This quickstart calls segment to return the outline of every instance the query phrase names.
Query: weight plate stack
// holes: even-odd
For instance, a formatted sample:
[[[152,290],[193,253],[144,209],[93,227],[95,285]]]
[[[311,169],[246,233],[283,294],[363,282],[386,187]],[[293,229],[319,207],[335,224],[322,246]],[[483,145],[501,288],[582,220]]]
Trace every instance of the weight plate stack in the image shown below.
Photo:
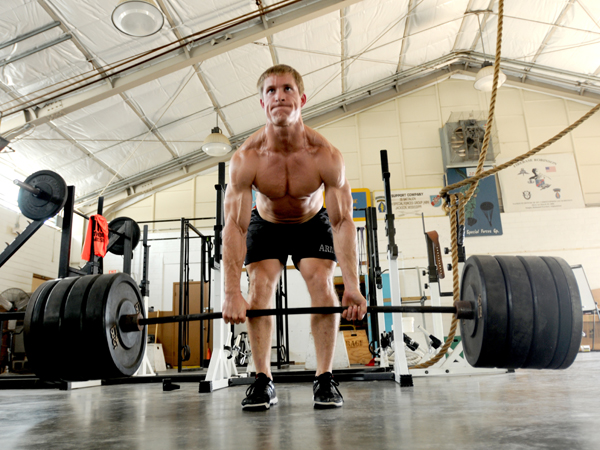
[[[525,362],[529,353],[533,339],[534,321],[532,290],[528,274],[520,260],[515,256],[495,256],[502,270],[506,287],[508,306],[508,359],[506,368],[513,369],[521,368]]]
[[[534,328],[532,344],[527,358],[522,368],[544,369],[551,363],[558,344],[559,324],[559,314],[558,297],[553,275],[546,263],[539,256],[517,256],[524,266],[531,282],[534,316]]]
[[[34,372],[39,376],[43,375],[43,360],[44,342],[45,338],[43,330],[43,316],[46,302],[52,290],[59,280],[51,280],[40,285],[32,295],[27,306],[24,322],[24,344],[28,361]]]
[[[93,373],[91,367],[91,355],[88,349],[87,343],[84,338],[82,327],[86,303],[89,292],[94,283],[101,275],[88,275],[77,279],[66,296],[63,307],[62,319],[60,327],[60,337],[59,342],[61,346],[65,351],[61,353],[58,360],[58,364],[60,369],[60,379],[68,381],[83,381],[88,380]]]
[[[507,352],[508,328],[508,316],[507,295],[502,270],[498,262],[494,257],[485,255],[470,256],[466,262],[462,273],[461,290],[461,300],[471,302],[474,307],[476,317],[472,320],[461,319],[460,328],[464,352],[468,362],[475,367],[505,367],[509,358]]]
[[[119,217],[114,219],[108,224],[109,230],[109,241],[124,224],[131,221],[131,226],[132,234],[128,236],[132,242],[132,251],[136,248],[139,242],[141,234],[139,225],[132,219],[125,217]],[[107,250],[116,255],[124,255],[125,249],[124,247],[126,238],[119,235],[117,241]]]
[[[63,347],[60,338],[60,329],[65,299],[69,293],[73,285],[79,278],[68,278],[59,280],[54,286],[48,296],[44,307],[43,316],[40,323],[43,328],[43,335],[40,370],[36,375],[45,380],[59,380],[61,366],[59,361],[61,353],[67,351],[68,347]]]
[[[564,259],[556,257],[542,257],[542,260],[547,264],[551,271],[554,279],[558,297],[559,305],[560,321],[558,343],[554,356],[547,369],[566,369],[572,364],[576,357],[581,343],[582,335],[582,308],[579,290],[575,276],[571,268]]]
[[[125,377],[133,375],[142,363],[146,342],[146,330],[127,332],[121,331],[119,324],[119,318],[123,315],[135,314],[140,313],[144,316],[144,311],[141,294],[135,282],[129,275],[122,273],[102,275],[95,281],[88,294],[83,322],[84,336],[89,348],[88,350],[93,356],[90,366],[91,371],[89,379],[101,379]]]
[[[65,206],[67,199],[67,187],[66,183],[62,177],[53,171],[43,170],[35,173],[26,178],[25,183],[33,187],[41,190],[42,192],[36,196],[25,189],[21,188],[18,195],[18,204],[21,211],[26,217],[32,220],[44,220],[55,216]]]

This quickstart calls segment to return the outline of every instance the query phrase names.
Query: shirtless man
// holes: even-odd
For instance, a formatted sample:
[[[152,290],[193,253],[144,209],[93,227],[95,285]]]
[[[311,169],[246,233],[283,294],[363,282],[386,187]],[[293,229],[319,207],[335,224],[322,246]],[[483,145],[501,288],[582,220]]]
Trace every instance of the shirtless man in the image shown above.
[[[333,282],[336,257],[341,267],[345,289],[341,305],[349,307],[342,314],[347,320],[361,320],[367,311],[366,301],[359,289],[356,247],[356,231],[352,216],[353,205],[350,188],[345,176],[342,155],[322,136],[302,123],[301,110],[306,102],[302,77],[290,66],[278,65],[266,70],[258,81],[260,103],[266,114],[266,125],[249,137],[232,158],[230,164],[230,178],[225,197],[225,226],[223,232],[223,258],[225,289],[223,307],[223,317],[226,323],[244,323],[247,309],[271,309],[276,285],[289,254],[306,282],[313,307],[339,305]],[[311,327],[316,349],[317,369],[313,389],[314,408],[343,406],[343,399],[332,376],[333,358],[339,324],[339,315],[311,315]],[[242,403],[243,409],[252,410],[266,409],[277,402],[270,366],[273,317],[248,318],[248,331],[257,377]],[[240,292],[241,269],[245,262],[250,277],[248,303]],[[256,190],[256,208],[252,209],[252,188]],[[323,209],[323,187],[327,209]]]

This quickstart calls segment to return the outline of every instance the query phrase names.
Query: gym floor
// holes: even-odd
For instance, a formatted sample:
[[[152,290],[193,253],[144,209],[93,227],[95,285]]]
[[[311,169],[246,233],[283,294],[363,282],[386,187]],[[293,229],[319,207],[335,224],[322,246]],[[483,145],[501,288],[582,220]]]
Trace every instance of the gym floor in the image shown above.
[[[50,390],[0,390],[0,443],[2,449],[166,449],[170,448],[243,449],[334,449],[338,448],[417,449],[518,449],[597,450],[600,446],[600,353],[582,353],[567,371],[544,371],[522,370],[515,373],[469,376],[414,378],[414,388],[401,388],[393,381],[344,382],[339,385],[346,401],[343,408],[331,410],[313,410],[311,383],[280,383],[276,386],[279,404],[264,412],[243,412],[240,405],[247,386],[236,386],[199,395],[197,382],[181,383],[181,389],[164,393],[161,384],[135,384],[95,387],[68,391]]]

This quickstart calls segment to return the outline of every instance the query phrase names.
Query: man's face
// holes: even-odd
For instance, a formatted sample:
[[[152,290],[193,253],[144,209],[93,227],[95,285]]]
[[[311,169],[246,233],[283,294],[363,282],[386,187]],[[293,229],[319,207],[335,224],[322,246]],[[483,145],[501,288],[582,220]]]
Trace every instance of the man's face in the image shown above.
[[[272,75],[266,78],[263,85],[263,97],[260,101],[261,106],[264,110],[268,121],[277,126],[288,126],[298,121],[301,116],[301,108],[306,104],[306,94],[300,95],[294,77],[288,73],[280,75]]]

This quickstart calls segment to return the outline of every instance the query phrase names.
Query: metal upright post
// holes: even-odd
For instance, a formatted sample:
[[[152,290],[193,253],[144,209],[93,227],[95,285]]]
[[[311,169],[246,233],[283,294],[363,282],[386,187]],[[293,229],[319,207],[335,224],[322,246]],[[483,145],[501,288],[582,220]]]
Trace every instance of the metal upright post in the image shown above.
[[[238,375],[233,358],[229,360],[224,350],[225,343],[229,341],[225,334],[227,328],[223,320],[215,320],[213,323],[213,352],[205,380],[200,383],[199,392],[210,392],[216,389],[227,387],[230,379],[232,375]],[[217,213],[216,224],[214,228],[215,232],[214,258],[211,267],[213,277],[214,287],[211,289],[214,312],[222,312],[222,305],[224,290],[224,280],[222,268],[222,232],[224,224],[224,199],[226,186],[225,185],[225,163],[219,163],[219,184],[215,186],[217,193]]]
[[[67,201],[63,210],[63,215],[60,250],[58,278],[65,278],[69,276],[70,256],[72,232],[72,228],[74,204],[74,200],[75,186],[68,186],[67,191]]]
[[[184,275],[184,271],[185,231],[185,219],[181,217],[180,244],[180,266],[179,289],[179,308],[178,314],[181,315],[183,314],[183,293]],[[182,357],[181,353],[183,336],[182,335],[183,330],[181,321],[178,325],[178,357],[178,372],[182,372]]]
[[[377,276],[381,277],[380,273],[377,274],[378,255],[375,253],[376,249],[376,241],[374,245],[372,232],[373,226],[373,221],[377,221],[373,217],[370,210],[375,208],[368,207],[365,212],[367,232],[368,288],[369,293],[368,296],[370,306],[377,306]],[[380,343],[379,336],[380,336],[378,318],[379,318],[377,313],[370,313],[371,338],[371,342],[376,344],[375,350],[380,347]],[[381,285],[381,280],[379,280],[379,284]]]
[[[133,236],[133,226],[131,221],[125,221],[123,233],[125,236],[124,240],[123,263],[123,272],[131,276],[131,266],[133,249],[132,248],[132,241],[131,236]]]
[[[384,182],[386,203],[386,231],[388,238],[388,251],[389,273],[391,300],[392,306],[401,306],[401,296],[398,267],[398,248],[395,242],[395,229],[392,198],[391,196],[390,177],[387,154],[387,150],[381,150],[382,177]],[[401,313],[393,313],[393,325],[395,349],[394,369],[395,375],[395,380],[402,386],[413,386],[412,377],[409,373],[405,350],[404,352],[402,317]]]

